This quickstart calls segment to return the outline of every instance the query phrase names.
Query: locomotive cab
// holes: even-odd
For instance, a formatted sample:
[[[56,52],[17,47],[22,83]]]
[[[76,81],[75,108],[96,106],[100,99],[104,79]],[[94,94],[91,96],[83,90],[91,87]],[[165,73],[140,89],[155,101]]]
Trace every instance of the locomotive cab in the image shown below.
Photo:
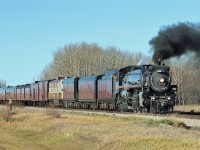
[[[130,110],[135,112],[139,111],[139,100],[138,95],[141,90],[142,90],[141,79],[141,70],[137,68],[135,68],[137,69],[126,74],[124,78],[123,79],[122,86],[120,87],[121,89],[118,100],[117,101],[118,108],[121,110]]]
[[[123,85],[141,85],[141,70],[135,70],[131,72],[126,75],[123,80]]]

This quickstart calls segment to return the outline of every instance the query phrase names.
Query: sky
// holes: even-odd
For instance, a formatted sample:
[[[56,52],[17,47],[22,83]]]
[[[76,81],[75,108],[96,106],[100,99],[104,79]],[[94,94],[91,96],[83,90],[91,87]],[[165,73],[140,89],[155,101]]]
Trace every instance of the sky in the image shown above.
[[[200,23],[200,0],[189,0],[185,1],[181,0],[113,0],[0,0],[0,70],[0,79],[6,81],[7,85],[17,85],[31,83],[35,80],[37,80],[43,70],[53,59],[53,53],[59,48],[71,43],[87,42],[88,43],[96,43],[103,47],[114,46],[122,50],[127,50],[133,52],[141,52],[146,55],[151,55],[149,41],[152,38],[156,36],[161,27],[179,23],[180,22],[185,22]]]

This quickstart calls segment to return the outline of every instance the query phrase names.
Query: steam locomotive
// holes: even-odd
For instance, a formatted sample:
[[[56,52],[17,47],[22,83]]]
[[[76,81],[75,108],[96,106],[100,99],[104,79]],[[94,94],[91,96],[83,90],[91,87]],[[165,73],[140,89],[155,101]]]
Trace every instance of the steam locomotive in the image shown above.
[[[121,86],[117,86],[118,91],[114,91],[118,94],[117,97],[116,105],[118,109],[122,111],[126,110],[130,110],[135,112],[142,111],[145,109],[147,112],[158,113],[164,113],[172,111],[175,104],[176,96],[175,91],[177,91],[177,86],[175,85],[171,85],[171,75],[169,71],[170,68],[168,66],[152,65],[143,65],[141,66],[135,66],[132,71],[129,72],[123,77]]]
[[[6,103],[12,97],[13,102],[25,105],[38,106],[42,106],[53,105],[65,108],[74,108],[95,109],[112,110],[140,112],[144,111],[154,113],[164,113],[172,111],[175,104],[175,100],[176,96],[175,92],[177,89],[176,85],[171,85],[171,75],[169,71],[171,69],[167,66],[155,65],[143,65],[139,66],[129,66],[119,69],[108,69],[105,74],[93,76],[84,77],[78,78],[80,77],[60,77],[56,79],[50,80],[37,81],[31,84],[12,86],[13,87],[0,88],[0,103]]]

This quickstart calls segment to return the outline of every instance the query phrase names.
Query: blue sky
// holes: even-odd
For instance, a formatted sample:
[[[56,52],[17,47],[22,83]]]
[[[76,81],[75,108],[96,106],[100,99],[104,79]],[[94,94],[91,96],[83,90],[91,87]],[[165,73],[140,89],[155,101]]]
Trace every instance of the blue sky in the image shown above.
[[[0,0],[0,56],[1,60],[0,67],[0,79],[5,80],[8,85],[13,85],[31,83],[35,79],[37,79],[41,72],[47,64],[51,62],[53,58],[52,55],[57,48],[62,47],[66,44],[73,42],[80,42],[84,41],[90,43],[96,42],[98,44],[103,47],[114,46],[122,50],[127,50],[135,52],[142,52],[147,55],[152,55],[149,53],[150,47],[148,42],[152,37],[156,36],[161,26],[171,25],[175,23],[188,21],[195,23],[199,23],[200,15],[200,0],[194,0],[187,1],[179,0],[168,0],[164,1],[158,0],[88,0]]]

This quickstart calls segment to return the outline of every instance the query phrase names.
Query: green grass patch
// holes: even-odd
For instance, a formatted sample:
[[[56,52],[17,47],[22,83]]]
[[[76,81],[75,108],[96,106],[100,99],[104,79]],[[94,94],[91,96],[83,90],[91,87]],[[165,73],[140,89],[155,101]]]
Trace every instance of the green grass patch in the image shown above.
[[[160,124],[164,125],[175,126],[177,126],[177,121],[168,119],[155,120],[151,119],[147,119],[146,121],[145,119],[145,123],[149,125],[162,125]]]
[[[70,141],[70,137],[69,137],[62,135],[50,135],[46,136],[41,139],[41,143],[43,143],[45,145],[53,145],[57,143]]]

